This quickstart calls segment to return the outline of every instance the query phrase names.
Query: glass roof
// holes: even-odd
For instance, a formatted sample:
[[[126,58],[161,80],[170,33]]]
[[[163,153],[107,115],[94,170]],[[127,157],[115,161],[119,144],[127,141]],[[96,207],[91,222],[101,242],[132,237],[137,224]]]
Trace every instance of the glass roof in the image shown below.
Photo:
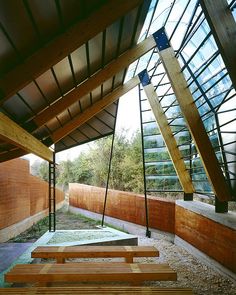
[[[163,0],[157,1],[153,0],[140,36],[139,42],[163,26],[174,49],[202,120],[213,147],[219,163],[234,195],[235,195],[236,168],[236,155],[235,151],[236,141],[236,96],[231,80],[201,7],[198,1],[192,0],[167,1]],[[134,76],[144,69],[147,69],[160,100],[175,138],[193,182],[196,192],[202,194],[213,195],[213,190],[209,181],[195,145],[192,139],[167,76],[160,60],[156,48],[130,66],[126,79]],[[177,191],[182,190],[174,168],[170,160],[167,150],[160,134],[147,99],[141,88],[141,106],[145,166],[147,191]],[[235,17],[235,1],[228,1]]]

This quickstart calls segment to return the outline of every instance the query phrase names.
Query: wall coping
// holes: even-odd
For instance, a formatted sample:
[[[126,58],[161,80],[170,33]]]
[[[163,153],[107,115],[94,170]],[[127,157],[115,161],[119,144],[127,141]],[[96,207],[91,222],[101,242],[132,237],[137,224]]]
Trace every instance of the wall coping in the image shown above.
[[[216,213],[215,210],[215,206],[211,205],[197,201],[190,201],[176,200],[176,205],[177,205],[195,213],[200,214],[205,217],[225,226],[226,226],[234,230],[236,230],[236,213],[231,211],[230,211],[226,213]]]

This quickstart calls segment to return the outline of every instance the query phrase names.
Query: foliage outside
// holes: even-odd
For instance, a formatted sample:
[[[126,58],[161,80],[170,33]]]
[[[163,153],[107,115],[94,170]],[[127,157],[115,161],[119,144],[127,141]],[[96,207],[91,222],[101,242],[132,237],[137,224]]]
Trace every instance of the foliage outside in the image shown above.
[[[72,161],[68,160],[60,162],[56,170],[56,179],[57,185],[66,190],[69,183],[81,183],[95,186],[104,187],[106,186],[108,170],[111,148],[112,136],[109,136],[96,141],[89,145],[88,151],[81,153],[77,158]],[[109,188],[114,189],[139,193],[143,193],[143,178],[142,161],[141,140],[141,136],[139,132],[137,132],[129,139],[126,138],[124,130],[121,132],[116,134],[115,138],[111,170],[109,184]],[[40,164],[36,162],[31,169],[33,174],[38,176],[47,181],[48,179],[48,162],[42,162]]]
[[[72,161],[68,160],[60,162],[56,169],[56,181],[57,186],[66,191],[69,183],[79,183],[102,187],[106,186],[111,148],[112,136],[108,136],[89,144],[88,151],[80,153],[77,158]],[[143,178],[142,149],[141,151],[141,134],[137,130],[130,139],[126,138],[126,131],[123,130],[116,133],[114,145],[111,169],[109,181],[109,188],[113,189],[138,193],[143,193],[144,189]],[[170,192],[164,196],[169,197],[171,192],[182,191],[179,181],[163,140],[156,126],[150,125],[144,129],[144,149],[146,180],[146,186],[147,190],[153,192],[152,195],[156,195],[155,191],[164,192]],[[177,140],[178,145],[182,145],[180,149],[185,161],[186,167],[190,170],[190,163],[189,158],[192,153],[191,169],[192,171],[192,178],[196,191],[201,191],[205,193],[211,193],[212,189],[208,180],[194,144],[187,144],[190,139],[188,132],[184,131],[179,133]],[[31,169],[32,174],[41,177],[43,180],[48,181],[48,162],[35,162]],[[211,141],[216,153],[219,163],[222,163],[222,157],[220,152],[218,138],[214,132],[210,137]],[[175,194],[174,199],[178,198]]]

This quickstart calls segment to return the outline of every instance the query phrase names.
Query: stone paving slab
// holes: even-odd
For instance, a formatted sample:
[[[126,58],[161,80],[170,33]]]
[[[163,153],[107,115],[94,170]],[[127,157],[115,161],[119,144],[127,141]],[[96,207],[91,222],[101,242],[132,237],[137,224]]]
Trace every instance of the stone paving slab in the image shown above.
[[[1,243],[0,246],[0,273],[2,272],[10,266],[13,262],[16,259],[26,251],[33,243]]]

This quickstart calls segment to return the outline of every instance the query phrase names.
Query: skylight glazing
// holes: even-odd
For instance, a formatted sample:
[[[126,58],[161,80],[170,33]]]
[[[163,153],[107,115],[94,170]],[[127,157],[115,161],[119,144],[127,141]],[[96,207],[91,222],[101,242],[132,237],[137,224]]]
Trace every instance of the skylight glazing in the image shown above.
[[[181,66],[189,88],[191,92],[219,163],[234,195],[235,195],[236,167],[236,155],[235,151],[236,141],[236,95],[232,83],[209,26],[199,3],[195,0],[157,1],[153,0],[139,41],[164,26]],[[210,196],[213,195],[213,190],[209,182],[195,145],[189,132],[165,71],[161,63],[156,48],[133,65],[129,69],[128,76],[132,77],[147,67],[149,75],[158,95],[175,138],[193,182],[196,192]],[[147,191],[180,191],[181,187],[174,168],[144,92],[140,87],[141,110],[143,133],[144,153]],[[227,1],[235,17],[236,1]]]

